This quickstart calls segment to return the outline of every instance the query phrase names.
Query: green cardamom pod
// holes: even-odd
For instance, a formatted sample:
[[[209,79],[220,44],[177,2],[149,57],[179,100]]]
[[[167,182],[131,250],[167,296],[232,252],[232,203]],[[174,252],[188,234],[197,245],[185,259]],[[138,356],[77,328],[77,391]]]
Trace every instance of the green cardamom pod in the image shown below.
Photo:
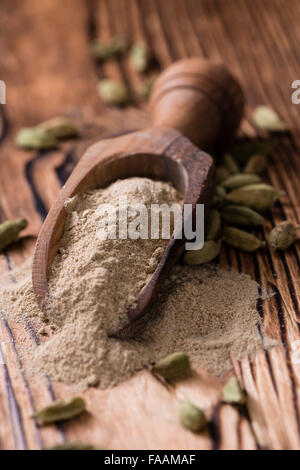
[[[136,71],[140,72],[144,72],[148,68],[149,62],[149,57],[148,50],[145,44],[144,43],[136,42],[132,47],[129,54],[130,58],[130,62]]]
[[[192,403],[188,401],[183,401],[180,406],[179,413],[179,419],[181,424],[187,429],[193,432],[199,432],[203,430],[207,425],[207,420],[203,411]]]
[[[264,221],[264,217],[259,214],[252,209],[245,206],[231,205],[227,205],[222,208],[221,217],[227,222],[231,224],[245,226],[245,227],[252,226],[259,226],[263,225]]]
[[[228,170],[230,174],[235,174],[240,172],[239,166],[234,158],[231,154],[228,153],[224,155],[223,160],[225,166]]]
[[[287,221],[283,221],[274,227],[270,233],[269,237],[270,243],[273,249],[277,250],[284,250],[288,248],[296,241],[297,237],[297,231],[300,227],[300,225],[295,225],[291,222]]]
[[[255,108],[253,112],[253,120],[256,126],[262,129],[273,132],[283,132],[287,131],[287,125],[283,122],[275,111],[271,108],[267,106],[262,105]]]
[[[240,187],[255,184],[261,182],[261,178],[258,175],[252,174],[237,173],[228,177],[225,181],[222,182],[222,186],[223,186],[228,190],[233,190]]]
[[[52,135],[45,130],[36,126],[35,128],[24,128],[19,131],[16,138],[16,145],[27,150],[42,150],[56,148],[58,145],[58,141],[55,136]]]
[[[167,380],[174,380],[182,377],[186,375],[190,370],[190,362],[188,357],[185,353],[181,352],[175,352],[162,359],[152,366],[151,371]]]
[[[130,100],[130,94],[127,88],[122,84],[112,80],[108,79],[102,79],[98,84],[98,91],[99,95],[104,102],[108,104],[115,105],[123,105],[127,104]]]
[[[272,208],[275,202],[282,196],[283,192],[278,190],[272,186],[264,183],[260,183],[258,184],[254,184],[235,189],[227,195],[226,194],[225,200],[230,203],[244,205],[260,212],[266,211]]]
[[[221,184],[230,174],[230,173],[227,167],[223,165],[219,165],[221,166],[217,166],[216,171],[216,180],[217,184]]]
[[[228,226],[224,228],[222,239],[229,245],[240,250],[248,252],[252,252],[258,249],[263,246],[263,242],[259,239],[250,233],[240,229],[233,227]]]
[[[99,39],[94,40],[91,44],[91,51],[95,58],[99,60],[104,62],[113,58],[121,56],[125,51],[127,47],[127,41],[125,37],[117,36],[108,41],[103,41]]]
[[[66,442],[64,443],[57,444],[55,445],[47,448],[44,450],[95,450],[97,449],[93,446],[89,444],[86,444],[78,442]]]
[[[41,424],[48,424],[71,419],[81,414],[85,411],[85,401],[80,397],[74,397],[65,399],[57,400],[33,414],[31,418],[37,418]]]
[[[267,156],[269,155],[272,149],[272,144],[269,140],[255,139],[248,139],[242,140],[237,142],[231,150],[231,153],[234,157],[241,165],[245,165],[249,159],[251,157],[256,154]]]
[[[226,384],[223,389],[223,401],[230,404],[237,405],[245,405],[246,401],[246,394],[245,392],[241,387],[237,378],[235,376],[231,378],[230,378],[228,382]]]
[[[183,259],[184,263],[188,265],[197,265],[206,263],[211,261],[215,258],[220,254],[221,247],[221,243],[211,240],[205,241],[202,248],[198,250],[190,250],[185,252]]]
[[[0,225],[0,253],[7,247],[16,241],[20,232],[27,227],[28,223],[26,219],[22,218],[21,219],[13,220],[9,220],[1,224]]]
[[[244,173],[249,174],[260,174],[264,172],[267,167],[267,165],[268,161],[266,156],[264,155],[258,154],[254,154],[248,161],[244,169]]]
[[[221,198],[225,196],[226,195],[226,191],[224,187],[220,185],[217,185],[215,190],[215,194],[219,197]]]
[[[214,208],[210,210],[205,228],[205,239],[208,241],[217,239],[220,232],[221,226],[221,217],[220,212],[216,209]]]
[[[62,139],[74,137],[78,135],[78,131],[76,127],[73,122],[69,119],[64,117],[55,117],[42,123],[38,127],[39,129],[43,129],[45,131],[49,134],[58,139]]]

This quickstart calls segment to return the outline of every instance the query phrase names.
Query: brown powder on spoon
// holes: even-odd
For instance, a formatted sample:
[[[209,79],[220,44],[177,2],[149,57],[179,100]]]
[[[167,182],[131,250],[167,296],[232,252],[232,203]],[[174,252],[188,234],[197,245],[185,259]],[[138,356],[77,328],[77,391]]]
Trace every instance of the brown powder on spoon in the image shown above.
[[[59,326],[72,316],[72,311],[81,310],[102,319],[104,330],[114,330],[130,305],[134,303],[139,292],[148,281],[155,270],[169,242],[169,239],[150,239],[151,223],[146,228],[147,239],[119,239],[120,225],[126,223],[126,212],[121,210],[126,198],[128,206],[133,207],[137,204],[143,204],[147,209],[149,215],[152,204],[182,204],[181,195],[168,183],[137,177],[116,181],[107,188],[90,191],[79,195],[68,201],[66,207],[68,214],[59,250],[52,263],[49,280],[50,302],[47,309],[53,321]],[[111,233],[117,238],[103,240],[97,235],[102,222],[108,222],[105,233]],[[111,215],[108,221],[107,214],[98,210],[105,204],[113,205],[116,209],[116,219]],[[129,210],[128,215],[128,223],[134,220],[137,214]]]
[[[257,284],[247,276],[209,266],[199,267],[177,267],[146,317],[130,328],[123,339],[108,338],[108,332],[112,324],[133,300],[154,270],[167,244],[168,240],[99,240],[95,234],[99,222],[98,203],[115,203],[121,194],[127,194],[129,204],[140,202],[147,204],[180,201],[180,197],[171,185],[142,178],[132,178],[114,183],[105,189],[88,192],[72,199],[68,205],[68,217],[60,249],[53,263],[49,283],[51,294],[50,313],[51,324],[45,327],[49,334],[54,327],[54,333],[33,352],[33,369],[35,373],[47,373],[56,380],[85,387],[98,384],[103,388],[114,385],[130,377],[142,367],[172,352],[180,350],[187,352],[194,363],[217,375],[227,372],[230,367],[229,352],[234,352],[238,358],[254,352],[266,345],[257,328],[261,321],[255,306],[258,296]],[[29,265],[15,273],[19,282],[5,286],[1,302],[3,311],[8,315],[16,314],[37,317],[42,316],[35,303],[31,288]]]

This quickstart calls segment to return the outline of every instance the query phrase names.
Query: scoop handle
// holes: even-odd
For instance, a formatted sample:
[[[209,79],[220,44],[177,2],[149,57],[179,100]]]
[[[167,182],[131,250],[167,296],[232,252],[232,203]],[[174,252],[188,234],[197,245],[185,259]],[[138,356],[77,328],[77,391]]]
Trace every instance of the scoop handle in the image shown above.
[[[202,149],[209,150],[217,144],[224,147],[231,142],[242,118],[244,106],[244,96],[240,86],[236,80],[229,72],[223,64],[200,58],[190,58],[178,61],[167,68],[156,81],[150,100],[150,110],[153,126],[158,127],[163,126],[177,129],[185,136]]]

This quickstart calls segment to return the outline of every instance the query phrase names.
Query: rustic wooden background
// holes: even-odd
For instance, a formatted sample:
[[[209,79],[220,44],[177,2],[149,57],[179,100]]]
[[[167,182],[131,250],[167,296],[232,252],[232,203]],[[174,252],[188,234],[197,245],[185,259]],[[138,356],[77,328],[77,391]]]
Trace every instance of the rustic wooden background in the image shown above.
[[[20,264],[30,254],[42,222],[61,186],[88,144],[95,139],[127,129],[135,129],[149,125],[145,106],[140,104],[122,111],[105,108],[96,94],[97,78],[105,76],[122,80],[133,90],[139,89],[141,77],[130,68],[126,58],[99,67],[90,56],[89,43],[95,37],[108,38],[117,33],[124,33],[133,40],[141,39],[147,42],[155,59],[155,68],[148,75],[159,72],[176,59],[194,55],[222,59],[241,81],[245,91],[249,109],[261,103],[269,104],[277,110],[292,129],[291,134],[274,138],[275,146],[268,175],[271,182],[286,191],[286,195],[274,211],[266,227],[266,233],[274,223],[286,218],[300,222],[299,189],[300,108],[291,103],[291,82],[299,77],[300,3],[296,0],[100,0],[96,1],[72,0],[2,0],[0,4],[0,78],[7,84],[7,105],[0,105],[0,219],[26,216],[30,222],[25,239],[0,257],[1,272],[9,270],[13,264]],[[1,341],[7,346],[2,350],[0,376],[0,449],[37,449],[60,442],[80,440],[110,449],[300,449],[300,366],[297,362],[296,340],[300,338],[299,244],[286,253],[273,253],[268,247],[259,254],[242,255],[230,249],[224,249],[221,258],[222,264],[247,272],[265,287],[272,287],[276,295],[269,301],[258,305],[269,333],[281,343],[273,350],[259,353],[253,363],[246,359],[239,363],[233,359],[234,370],[244,384],[250,398],[249,417],[235,409],[220,402],[221,381],[207,376],[200,371],[193,378],[167,390],[145,370],[131,380],[111,390],[103,391],[92,389],[85,393],[89,413],[72,423],[39,429],[29,417],[34,410],[54,399],[70,393],[67,387],[53,383],[47,378],[39,385],[31,381],[20,353],[20,342],[38,345],[40,339],[27,318],[22,325],[10,324],[3,313],[0,322]],[[60,114],[71,116],[80,124],[82,139],[63,144],[60,152],[24,152],[14,146],[14,137],[20,127],[34,125],[45,119]],[[183,430],[177,422],[176,414],[178,399],[187,397],[206,409],[211,418],[211,425],[205,434],[195,435]],[[254,130],[246,120],[242,128],[253,136]]]

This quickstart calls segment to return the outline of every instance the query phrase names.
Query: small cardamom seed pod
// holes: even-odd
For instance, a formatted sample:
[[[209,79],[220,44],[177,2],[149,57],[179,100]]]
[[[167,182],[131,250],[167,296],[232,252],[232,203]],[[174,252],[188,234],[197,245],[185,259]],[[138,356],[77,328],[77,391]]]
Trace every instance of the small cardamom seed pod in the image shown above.
[[[136,42],[132,47],[129,54],[130,58],[130,62],[136,71],[140,72],[144,72],[148,68],[149,62],[149,57],[148,50],[145,44],[140,42]]]
[[[16,145],[27,150],[43,150],[55,148],[58,146],[58,142],[56,138],[45,130],[36,126],[35,128],[24,128],[20,130],[16,138]]]
[[[285,132],[287,129],[287,124],[282,121],[278,115],[274,110],[267,106],[262,105],[255,108],[253,112],[253,120],[256,126],[262,129],[273,132]]]
[[[55,445],[44,449],[47,450],[95,450],[97,449],[93,446],[89,444],[86,444],[78,442],[67,442],[58,444]]]
[[[252,226],[261,226],[264,222],[264,218],[260,214],[249,208],[245,206],[231,205],[227,205],[222,208],[221,217],[227,222],[231,224],[245,226],[245,227]]]
[[[222,239],[229,245],[240,250],[248,252],[252,252],[258,249],[263,246],[263,242],[253,235],[252,234],[234,227],[228,227],[230,226],[224,228]]]
[[[215,193],[217,196],[222,198],[223,197],[226,195],[226,191],[224,187],[220,185],[217,185],[215,191]]]
[[[10,220],[0,224],[0,253],[7,247],[16,241],[20,232],[27,227],[28,223],[26,219],[22,218],[20,219],[14,220]]]
[[[76,127],[73,122],[69,119],[64,117],[55,117],[40,124],[38,128],[45,130],[49,134],[58,139],[64,139],[74,137],[78,135],[78,131]]]
[[[235,174],[240,172],[239,166],[234,158],[231,154],[228,153],[224,155],[223,160],[225,166],[228,170],[230,174]]]
[[[98,84],[98,91],[99,95],[104,102],[108,104],[115,105],[123,105],[127,104],[130,100],[130,95],[128,89],[122,84],[112,80],[106,79],[102,79]]]
[[[192,403],[188,401],[183,401],[180,406],[179,413],[179,419],[181,424],[187,429],[193,432],[199,432],[203,430],[207,425],[207,420],[203,411]]]
[[[125,51],[127,47],[127,41],[125,37],[117,36],[108,41],[103,41],[98,39],[94,40],[91,44],[91,50],[94,57],[100,61],[104,62],[113,58],[121,56]]]
[[[246,402],[246,394],[245,392],[241,387],[236,377],[234,376],[235,377],[231,377],[224,387],[223,390],[223,401],[230,404],[237,405],[244,405]]]
[[[236,204],[240,204],[251,208],[259,212],[263,212],[268,210],[272,208],[275,202],[280,198],[283,193],[272,186],[264,183],[260,183],[258,184],[254,184],[241,187],[234,190],[227,195],[226,194],[225,200],[230,203]]]
[[[217,184],[221,184],[230,174],[230,173],[227,167],[223,165],[219,165],[221,166],[217,166],[216,171],[216,180]]]
[[[221,247],[221,243],[211,240],[205,241],[202,248],[198,250],[190,250],[185,252],[183,259],[184,263],[188,265],[197,265],[206,263],[211,261],[215,258],[220,254]]]
[[[188,357],[185,353],[181,352],[178,352],[171,354],[157,362],[156,364],[151,367],[151,371],[167,380],[175,380],[184,376],[190,371],[190,362]]]
[[[81,414],[85,411],[85,401],[80,397],[74,397],[65,399],[57,400],[52,403],[46,407],[42,408],[32,415],[32,418],[37,418],[41,424],[49,424],[57,422],[71,419]]]
[[[214,208],[210,210],[205,228],[205,239],[208,241],[217,239],[220,232],[221,226],[221,217],[220,213],[216,208],[215,210]]]
[[[244,173],[249,174],[260,174],[264,172],[267,167],[267,165],[268,161],[266,156],[265,155],[255,154],[248,160],[244,169]]]
[[[237,174],[232,175],[222,182],[222,186],[223,186],[228,190],[233,190],[240,187],[259,183],[261,182],[261,179],[258,175],[252,174],[237,173]]]
[[[235,206],[234,204],[230,204],[223,207],[222,210],[221,215],[224,220],[230,224],[237,225],[241,225],[244,227],[257,227],[263,224],[265,219],[259,214],[249,207],[243,206]]]
[[[269,237],[270,243],[273,249],[278,250],[284,250],[288,248],[296,241],[297,237],[297,229],[300,228],[300,225],[295,225],[291,222],[287,221],[283,221],[274,227],[270,233]]]

